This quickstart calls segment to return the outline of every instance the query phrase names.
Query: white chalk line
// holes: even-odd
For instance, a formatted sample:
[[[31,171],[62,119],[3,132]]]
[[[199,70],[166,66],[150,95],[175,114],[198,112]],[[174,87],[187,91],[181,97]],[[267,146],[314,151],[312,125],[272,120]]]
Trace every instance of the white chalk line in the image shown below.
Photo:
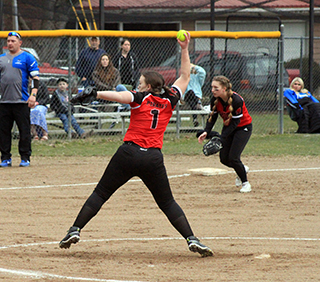
[[[320,241],[320,238],[315,238],[293,237],[251,237],[231,236],[227,236],[223,237],[221,236],[219,237],[198,237],[202,240],[259,240],[282,241]],[[81,240],[81,242],[105,242],[126,241],[155,241],[178,240],[186,240],[181,237],[162,237],[160,238],[111,238],[97,239]],[[41,242],[37,243],[19,244],[10,245],[4,246],[0,246],[0,250],[4,249],[17,248],[29,247],[38,246],[59,244],[58,240],[51,242]]]
[[[66,276],[58,275],[36,271],[22,270],[12,270],[8,269],[0,268],[0,272],[23,276],[27,276],[39,279],[40,278],[57,278],[61,279],[87,281],[110,282],[143,282],[141,281],[135,281],[111,280],[91,278],[75,277]],[[224,237],[202,237],[199,239],[206,240],[265,240],[288,241],[320,241],[320,238],[291,238],[269,237],[247,237],[229,236]],[[157,241],[180,240],[184,240],[184,238],[178,237],[163,237],[161,238],[119,238],[103,239],[99,239],[81,240],[81,242],[101,242],[124,241]],[[51,245],[55,244],[57,245],[60,243],[57,241],[55,242],[44,242],[38,243],[20,244],[4,246],[0,246],[0,250],[2,249],[17,248],[21,248],[35,246]]]
[[[56,278],[70,280],[88,281],[107,282],[143,282],[141,281],[135,281],[102,279],[94,278],[75,277],[58,275],[38,271],[20,270],[15,270],[0,268],[0,272],[7,273],[19,276],[26,276],[39,279],[42,278]],[[297,238],[293,237],[291,238],[269,237],[249,237],[229,236],[224,237],[201,237],[200,240],[265,240],[288,241],[320,241],[320,238]],[[180,240],[184,240],[184,238],[178,237],[163,237],[161,238],[123,238],[103,239],[99,239],[81,240],[81,242],[101,242],[124,241],[157,241]],[[47,242],[24,244],[20,244],[4,246],[1,246],[0,249],[19,248],[35,246],[51,245],[55,244],[58,245],[58,241],[54,242]]]
[[[85,186],[93,186],[98,184],[96,183],[80,183],[76,184],[72,183],[74,184],[65,184],[51,185],[31,186],[27,186],[21,187],[23,186],[13,187],[4,187],[0,188],[0,192],[2,190],[12,190],[27,189],[31,189],[52,188],[64,187]],[[320,167],[312,167],[310,168],[293,168],[275,169],[255,170],[250,170],[250,173],[269,172],[293,171],[317,170],[320,170]],[[184,173],[186,174],[168,176],[169,179],[173,178],[186,177],[192,175],[189,173]],[[137,182],[142,180],[140,179],[132,179],[128,181],[131,182]],[[225,173],[233,173],[235,172],[230,170]]]
[[[101,279],[92,278],[76,277],[58,275],[47,273],[35,271],[23,270],[12,270],[8,269],[0,268],[0,272],[5,273],[21,276],[25,276],[32,277],[37,279],[44,278],[56,278],[70,280],[88,281],[107,282],[143,282],[141,281],[136,281]],[[200,239],[211,240],[265,240],[288,241],[320,241],[320,238],[288,238],[256,237],[234,237],[203,237]],[[97,242],[120,241],[137,241],[172,240],[180,240],[184,238],[166,238],[129,238],[107,239],[81,240],[84,242]],[[86,186],[95,185],[98,183],[83,183],[79,184],[48,185],[20,187],[10,187],[0,188],[0,190],[34,189],[59,187],[82,186]],[[0,249],[18,248],[34,246],[58,244],[60,242],[43,242],[41,243],[19,244],[16,245],[0,246]],[[252,170],[249,172],[264,172],[287,171],[319,170],[320,167],[313,168],[303,168],[279,169],[257,170]],[[186,174],[170,176],[167,178],[174,178],[190,176],[191,174],[186,173]],[[139,179],[133,179],[129,181],[131,182],[142,181]],[[234,173],[231,170],[230,173]]]
[[[0,268],[0,272],[12,274],[18,276],[23,276],[30,277],[36,279],[43,279],[47,278],[54,279],[52,278],[59,279],[73,280],[86,281],[109,282],[141,282],[143,281],[123,280],[116,280],[104,279],[90,278],[76,277],[57,275],[42,272],[25,270],[12,270],[8,269]]]
[[[58,279],[73,280],[86,281],[109,282],[141,282],[143,281],[123,280],[101,279],[92,278],[76,277],[58,275],[47,273],[37,271],[23,270],[14,270],[10,269],[0,268],[0,272],[14,275],[19,276],[24,276],[33,278],[38,279],[43,279],[48,278],[52,279],[54,278]],[[92,186],[98,183],[83,183],[81,184],[74,184],[52,185],[31,186],[23,187],[18,187],[0,188],[0,190],[7,190],[28,189],[35,189],[48,188],[59,187],[82,186]],[[0,246],[0,250],[2,249],[17,248],[33,246],[46,245],[57,244],[60,242],[47,242],[43,243],[37,243],[25,244],[6,246]],[[191,174],[184,174],[171,176],[168,178],[173,178],[189,176]],[[142,181],[140,179],[131,179],[130,182]],[[86,242],[86,239],[81,241]],[[102,240],[96,240],[99,241],[104,241]],[[144,240],[146,239],[141,239]]]
[[[13,187],[6,187],[0,188],[0,190],[10,190],[29,189],[33,189],[52,188],[65,187],[84,186],[93,186],[98,184],[96,183],[80,183],[76,184],[72,183],[74,184],[68,184],[50,185],[31,186],[27,186],[21,187],[23,186]],[[169,179],[174,178],[176,178],[189,176],[191,175],[187,173],[185,174],[169,176],[168,177]],[[143,181],[140,179],[132,179],[127,182],[138,182]]]

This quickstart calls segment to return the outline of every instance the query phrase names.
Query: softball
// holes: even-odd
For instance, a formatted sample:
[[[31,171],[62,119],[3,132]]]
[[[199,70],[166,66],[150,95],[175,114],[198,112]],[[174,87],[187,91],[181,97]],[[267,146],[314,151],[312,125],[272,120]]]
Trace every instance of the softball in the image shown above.
[[[185,42],[185,38],[186,39],[184,34],[188,33],[187,32],[186,30],[179,30],[177,34],[177,39],[178,39],[183,42],[184,40]]]

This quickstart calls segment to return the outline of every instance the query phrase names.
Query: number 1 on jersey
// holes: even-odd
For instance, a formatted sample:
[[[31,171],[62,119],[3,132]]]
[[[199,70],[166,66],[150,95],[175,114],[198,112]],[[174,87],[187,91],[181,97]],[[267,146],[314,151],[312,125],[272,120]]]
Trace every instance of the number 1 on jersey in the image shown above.
[[[152,110],[151,110],[152,120],[151,129],[156,129],[158,123],[159,111],[159,110],[154,109]]]

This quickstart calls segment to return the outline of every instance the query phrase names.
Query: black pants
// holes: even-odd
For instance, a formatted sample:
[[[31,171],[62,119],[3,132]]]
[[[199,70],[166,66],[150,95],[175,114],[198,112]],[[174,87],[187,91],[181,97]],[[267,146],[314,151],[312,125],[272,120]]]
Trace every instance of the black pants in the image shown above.
[[[176,202],[172,194],[169,182],[163,160],[163,156],[160,149],[153,148],[145,149],[131,142],[127,142],[120,146],[115,154],[110,161],[102,177],[94,191],[85,203],[76,220],[74,226],[81,228],[99,211],[101,207],[111,196],[115,191],[133,177],[136,176],[140,177],[152,194],[158,206],[165,214],[171,223],[184,238],[194,235],[182,209]]]
[[[13,127],[14,121],[16,122],[19,132],[19,142],[18,146],[20,155],[22,160],[30,160],[31,152],[31,144],[30,121],[30,109],[26,103],[17,103],[13,104],[7,103],[0,103],[0,140],[1,160],[7,160],[11,158],[11,154],[12,136],[11,132]]]
[[[224,139],[222,139],[223,147],[220,151],[220,159],[221,163],[225,165],[234,169],[237,174],[240,178],[242,182],[247,182],[247,174],[245,170],[244,166],[240,158],[243,151],[250,138],[252,131],[252,124],[249,125],[242,127],[236,129],[231,135]]]
[[[197,107],[199,104],[200,99],[196,96],[193,90],[189,90],[189,91],[185,93],[184,100],[190,107],[192,110],[196,110],[198,109]],[[197,117],[198,116],[194,114],[193,116],[193,120],[195,120]]]

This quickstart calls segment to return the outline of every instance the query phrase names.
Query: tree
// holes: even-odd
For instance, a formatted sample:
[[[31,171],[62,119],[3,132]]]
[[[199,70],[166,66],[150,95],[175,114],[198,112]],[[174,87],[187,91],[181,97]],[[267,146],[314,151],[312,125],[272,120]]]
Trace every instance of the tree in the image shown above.
[[[19,30],[45,30],[64,29],[71,17],[74,17],[69,0],[35,0],[31,1],[27,0],[17,0],[18,8],[18,14]],[[54,40],[46,38],[39,40],[39,38],[27,38],[23,40],[23,46],[35,48],[42,60],[46,57],[46,62],[53,63],[59,50],[61,38]],[[12,0],[3,0],[3,10],[4,14],[3,19],[3,30],[13,30]],[[53,50],[48,57],[48,46],[50,46],[50,50]]]
[[[69,0],[35,0],[31,1],[25,0],[17,0],[18,8],[19,30],[38,30],[59,29],[64,28],[69,20],[70,16],[73,16],[72,11],[71,5]],[[12,0],[3,0],[3,9],[5,18],[4,23],[4,30],[12,30]]]

